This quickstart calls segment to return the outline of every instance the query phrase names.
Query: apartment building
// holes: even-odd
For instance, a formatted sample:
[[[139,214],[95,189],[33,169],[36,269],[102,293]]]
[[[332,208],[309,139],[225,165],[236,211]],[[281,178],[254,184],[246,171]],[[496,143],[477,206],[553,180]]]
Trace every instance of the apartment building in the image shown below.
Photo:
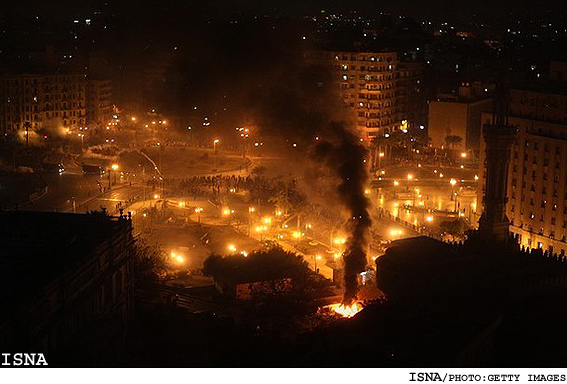
[[[348,107],[362,137],[369,140],[376,136],[394,131],[402,125],[409,127],[422,124],[423,118],[414,120],[422,120],[418,123],[413,121],[414,117],[408,110],[416,106],[414,98],[416,88],[419,88],[419,77],[421,73],[419,65],[414,63],[403,66],[399,64],[396,52],[355,52],[333,51],[315,51],[305,53],[306,59],[313,62],[330,65],[334,68],[344,104]]]
[[[113,112],[113,105],[112,101],[113,89],[113,85],[111,79],[89,79],[87,85],[86,100],[87,124],[93,124],[103,126],[105,126],[107,122],[111,120]]]
[[[510,111],[509,124],[517,128],[517,136],[512,148],[508,177],[508,199],[505,211],[510,222],[510,232],[516,235],[521,245],[533,248],[539,248],[563,255],[567,249],[567,95],[551,87],[544,89],[532,89],[528,90],[514,89],[510,91]],[[483,113],[482,117],[483,123],[489,123],[493,117],[490,113]],[[480,168],[480,185],[484,185],[484,168]],[[479,202],[483,194],[483,188],[478,188]],[[484,160],[484,151],[480,153]]]
[[[5,75],[0,77],[0,133],[4,135],[11,133],[16,133],[24,130],[24,124],[29,123],[29,128],[36,131],[49,127],[59,127],[72,129],[86,125],[86,80],[84,75],[78,74],[53,74],[47,75],[25,74],[23,75]]]

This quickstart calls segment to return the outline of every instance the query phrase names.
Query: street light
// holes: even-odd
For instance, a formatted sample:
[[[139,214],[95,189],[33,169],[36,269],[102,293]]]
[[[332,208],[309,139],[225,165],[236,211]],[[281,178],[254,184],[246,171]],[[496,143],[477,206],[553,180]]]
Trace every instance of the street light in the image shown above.
[[[322,260],[322,257],[319,255],[314,255],[314,269],[317,274],[318,272],[317,265],[317,261],[320,260]]]
[[[84,144],[84,135],[83,133],[79,133],[78,135],[81,139],[81,149],[83,152]]]
[[[403,231],[400,229],[392,229],[390,232],[390,234],[394,239],[399,238],[401,238]]]
[[[199,225],[201,221],[201,213],[203,212],[203,208],[199,207],[198,207],[194,210],[198,215],[198,221]]]
[[[260,234],[260,241],[263,241],[263,233],[266,227],[260,225],[255,227],[256,232]]]
[[[455,200],[454,211],[455,213],[457,209],[457,201],[456,197],[453,196],[456,195],[454,191],[454,186],[456,185],[457,181],[458,180],[452,179],[450,180],[451,188],[451,201]]]
[[[216,170],[216,146],[220,141],[219,139],[215,139],[213,142],[213,154],[214,166]]]
[[[378,156],[378,168],[381,168],[381,160],[385,155],[385,153],[384,152],[380,152]]]
[[[109,190],[111,187],[111,179],[112,171],[117,171],[119,169],[119,165],[117,164],[112,164],[109,170]],[[116,183],[116,175],[115,177],[115,185]]]

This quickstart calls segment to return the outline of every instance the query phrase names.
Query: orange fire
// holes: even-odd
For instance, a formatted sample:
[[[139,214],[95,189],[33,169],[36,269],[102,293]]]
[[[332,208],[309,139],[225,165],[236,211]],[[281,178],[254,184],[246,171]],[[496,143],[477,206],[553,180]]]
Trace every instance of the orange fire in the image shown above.
[[[358,302],[354,302],[350,305],[345,306],[343,303],[332,304],[328,306],[330,309],[344,317],[348,318],[352,317],[364,308]]]

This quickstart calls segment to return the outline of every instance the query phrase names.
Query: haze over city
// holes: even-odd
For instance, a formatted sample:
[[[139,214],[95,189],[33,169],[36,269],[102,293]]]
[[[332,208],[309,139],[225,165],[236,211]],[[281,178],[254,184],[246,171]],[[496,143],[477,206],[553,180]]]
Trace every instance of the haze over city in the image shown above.
[[[338,367],[562,367],[567,355],[565,330],[567,201],[567,19],[559,3],[418,1],[292,2],[62,2],[57,5],[34,1],[0,6],[0,269],[1,273],[0,350],[5,366],[106,367]]]

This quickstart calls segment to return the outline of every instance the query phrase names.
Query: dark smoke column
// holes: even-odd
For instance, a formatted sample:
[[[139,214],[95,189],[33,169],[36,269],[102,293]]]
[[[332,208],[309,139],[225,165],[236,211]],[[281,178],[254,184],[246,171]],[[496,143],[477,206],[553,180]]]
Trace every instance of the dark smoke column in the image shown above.
[[[344,254],[344,271],[345,291],[343,301],[343,305],[350,305],[356,298],[358,286],[357,277],[360,272],[364,271],[366,264],[366,257],[367,233],[372,223],[368,210],[370,203],[365,195],[364,190],[369,178],[367,163],[368,152],[366,148],[357,136],[346,128],[345,123],[332,122],[329,130],[335,134],[335,140],[321,142],[315,149],[315,156],[320,160],[324,160],[329,168],[335,171],[340,180],[337,190],[339,196],[350,214],[347,228],[350,234],[347,243],[347,248]]]

